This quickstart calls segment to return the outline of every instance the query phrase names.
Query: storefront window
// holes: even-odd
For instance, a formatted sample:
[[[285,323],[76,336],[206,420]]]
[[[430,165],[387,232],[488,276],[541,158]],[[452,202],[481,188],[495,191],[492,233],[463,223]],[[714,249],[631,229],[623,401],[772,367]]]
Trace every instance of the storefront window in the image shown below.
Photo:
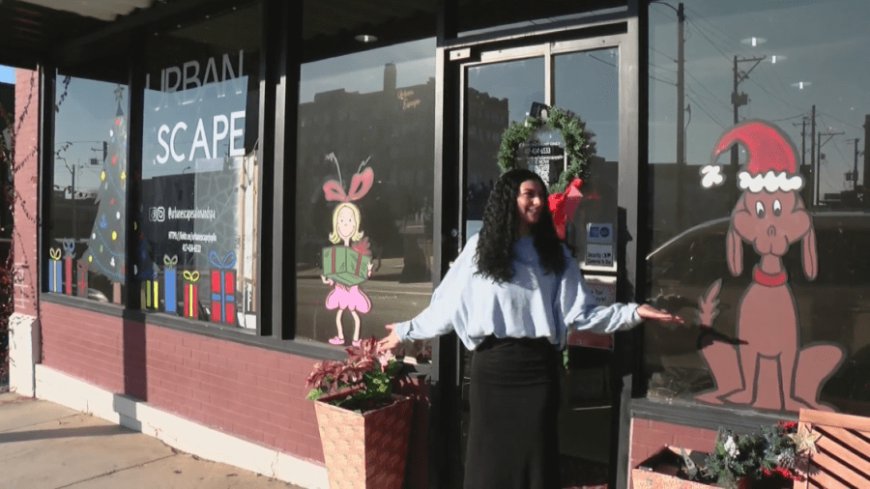
[[[795,412],[802,406],[870,415],[870,281],[866,280],[870,226],[867,138],[870,125],[870,68],[864,61],[870,37],[864,21],[870,13],[867,2],[844,0],[782,2],[777,0],[723,2],[704,0],[686,3],[681,39],[676,5],[650,4],[650,16],[649,208],[654,251],[648,256],[650,300],[701,323],[702,328],[652,327],[645,328],[645,356],[649,397],[749,409]],[[678,53],[681,41],[685,46],[683,60]]]
[[[146,72],[144,102],[141,199],[137,224],[140,228],[134,272],[140,292],[142,309],[253,331],[257,324],[256,300],[259,235],[258,201],[261,165],[257,158],[259,91],[260,25],[260,4],[207,16],[211,19],[156,34],[146,43]]]
[[[127,115],[128,89],[123,85],[57,73],[57,94],[55,100],[55,124],[53,156],[53,178],[50,202],[50,220],[45,229],[48,256],[44,257],[44,290],[51,293],[83,297],[102,302],[122,303],[127,263],[125,229],[126,186],[128,175]]]
[[[412,318],[430,302],[432,273],[432,237],[435,111],[435,41],[431,38],[304,64],[301,71],[296,180],[296,335],[339,346],[363,337],[384,336],[384,324]],[[408,355],[427,355],[418,349]]]

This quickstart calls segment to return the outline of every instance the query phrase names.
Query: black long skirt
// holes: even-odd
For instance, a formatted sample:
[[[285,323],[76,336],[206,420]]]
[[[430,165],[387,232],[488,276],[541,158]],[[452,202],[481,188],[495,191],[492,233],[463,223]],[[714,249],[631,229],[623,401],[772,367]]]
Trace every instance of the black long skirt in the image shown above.
[[[559,355],[554,346],[546,339],[497,339],[490,337],[475,350],[472,361],[470,395],[470,420],[464,480],[464,489],[558,489],[560,485],[557,420],[559,401]]]

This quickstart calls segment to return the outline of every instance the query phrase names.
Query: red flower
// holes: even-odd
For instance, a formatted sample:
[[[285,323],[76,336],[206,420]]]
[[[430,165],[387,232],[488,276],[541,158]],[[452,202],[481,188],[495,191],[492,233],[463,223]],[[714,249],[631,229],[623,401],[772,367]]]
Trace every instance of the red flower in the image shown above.
[[[780,427],[787,431],[794,430],[797,428],[798,423],[793,421],[781,421],[778,423]]]

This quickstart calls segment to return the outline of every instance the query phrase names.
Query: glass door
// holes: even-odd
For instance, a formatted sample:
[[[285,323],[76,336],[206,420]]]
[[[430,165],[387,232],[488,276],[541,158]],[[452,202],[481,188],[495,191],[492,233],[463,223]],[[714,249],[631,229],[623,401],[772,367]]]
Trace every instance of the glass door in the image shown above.
[[[623,36],[606,37],[481,51],[471,60],[471,51],[458,50],[450,53],[450,59],[459,62],[459,159],[461,163],[461,203],[462,243],[479,231],[487,197],[500,173],[497,157],[502,134],[511,123],[521,123],[540,104],[557,107],[572,112],[582,121],[594,147],[587,178],[582,187],[583,199],[567,230],[566,240],[592,289],[602,303],[615,301],[618,269],[618,224],[617,192],[624,131],[620,122],[620,45]],[[613,344],[610,336],[571,334],[564,358],[560,420],[563,488],[607,482],[613,434],[611,371]],[[457,382],[459,405],[459,450],[464,451],[467,430],[471,353],[459,343],[457,354]]]

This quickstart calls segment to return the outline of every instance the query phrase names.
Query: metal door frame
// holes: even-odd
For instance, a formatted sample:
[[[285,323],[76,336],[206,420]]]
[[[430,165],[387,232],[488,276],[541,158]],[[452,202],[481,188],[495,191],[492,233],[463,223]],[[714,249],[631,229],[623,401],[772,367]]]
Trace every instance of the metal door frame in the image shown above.
[[[463,195],[465,184],[465,74],[469,66],[540,56],[545,59],[546,103],[551,105],[553,94],[552,57],[556,54],[606,48],[618,48],[619,160],[617,191],[619,238],[618,250],[617,299],[621,301],[637,301],[643,288],[643,257],[639,254],[638,243],[644,243],[646,215],[640,216],[641,181],[645,178],[642,156],[646,131],[641,125],[647,111],[641,104],[641,89],[646,86],[640,46],[642,24],[635,9],[629,9],[629,17],[589,24],[549,29],[489,39],[465,41],[461,39],[438,47],[436,57],[436,102],[435,201],[441,211],[435,213],[434,269],[444,274],[465,241]],[[458,405],[457,392],[461,384],[459,365],[460,345],[453,334],[438,339],[433,346],[432,395],[433,409],[430,436],[432,450],[446,455],[433,454],[431,470],[443,474],[457,469],[449,454],[455,452],[458,423],[453,408]],[[618,397],[614,412],[614,433],[618,438],[610,457],[611,485],[625,488],[628,465],[629,402],[637,387],[639,363],[632,351],[639,351],[640,339],[638,333],[620,333],[616,353],[618,368],[613,368]],[[443,485],[436,476],[433,480],[437,488]]]

